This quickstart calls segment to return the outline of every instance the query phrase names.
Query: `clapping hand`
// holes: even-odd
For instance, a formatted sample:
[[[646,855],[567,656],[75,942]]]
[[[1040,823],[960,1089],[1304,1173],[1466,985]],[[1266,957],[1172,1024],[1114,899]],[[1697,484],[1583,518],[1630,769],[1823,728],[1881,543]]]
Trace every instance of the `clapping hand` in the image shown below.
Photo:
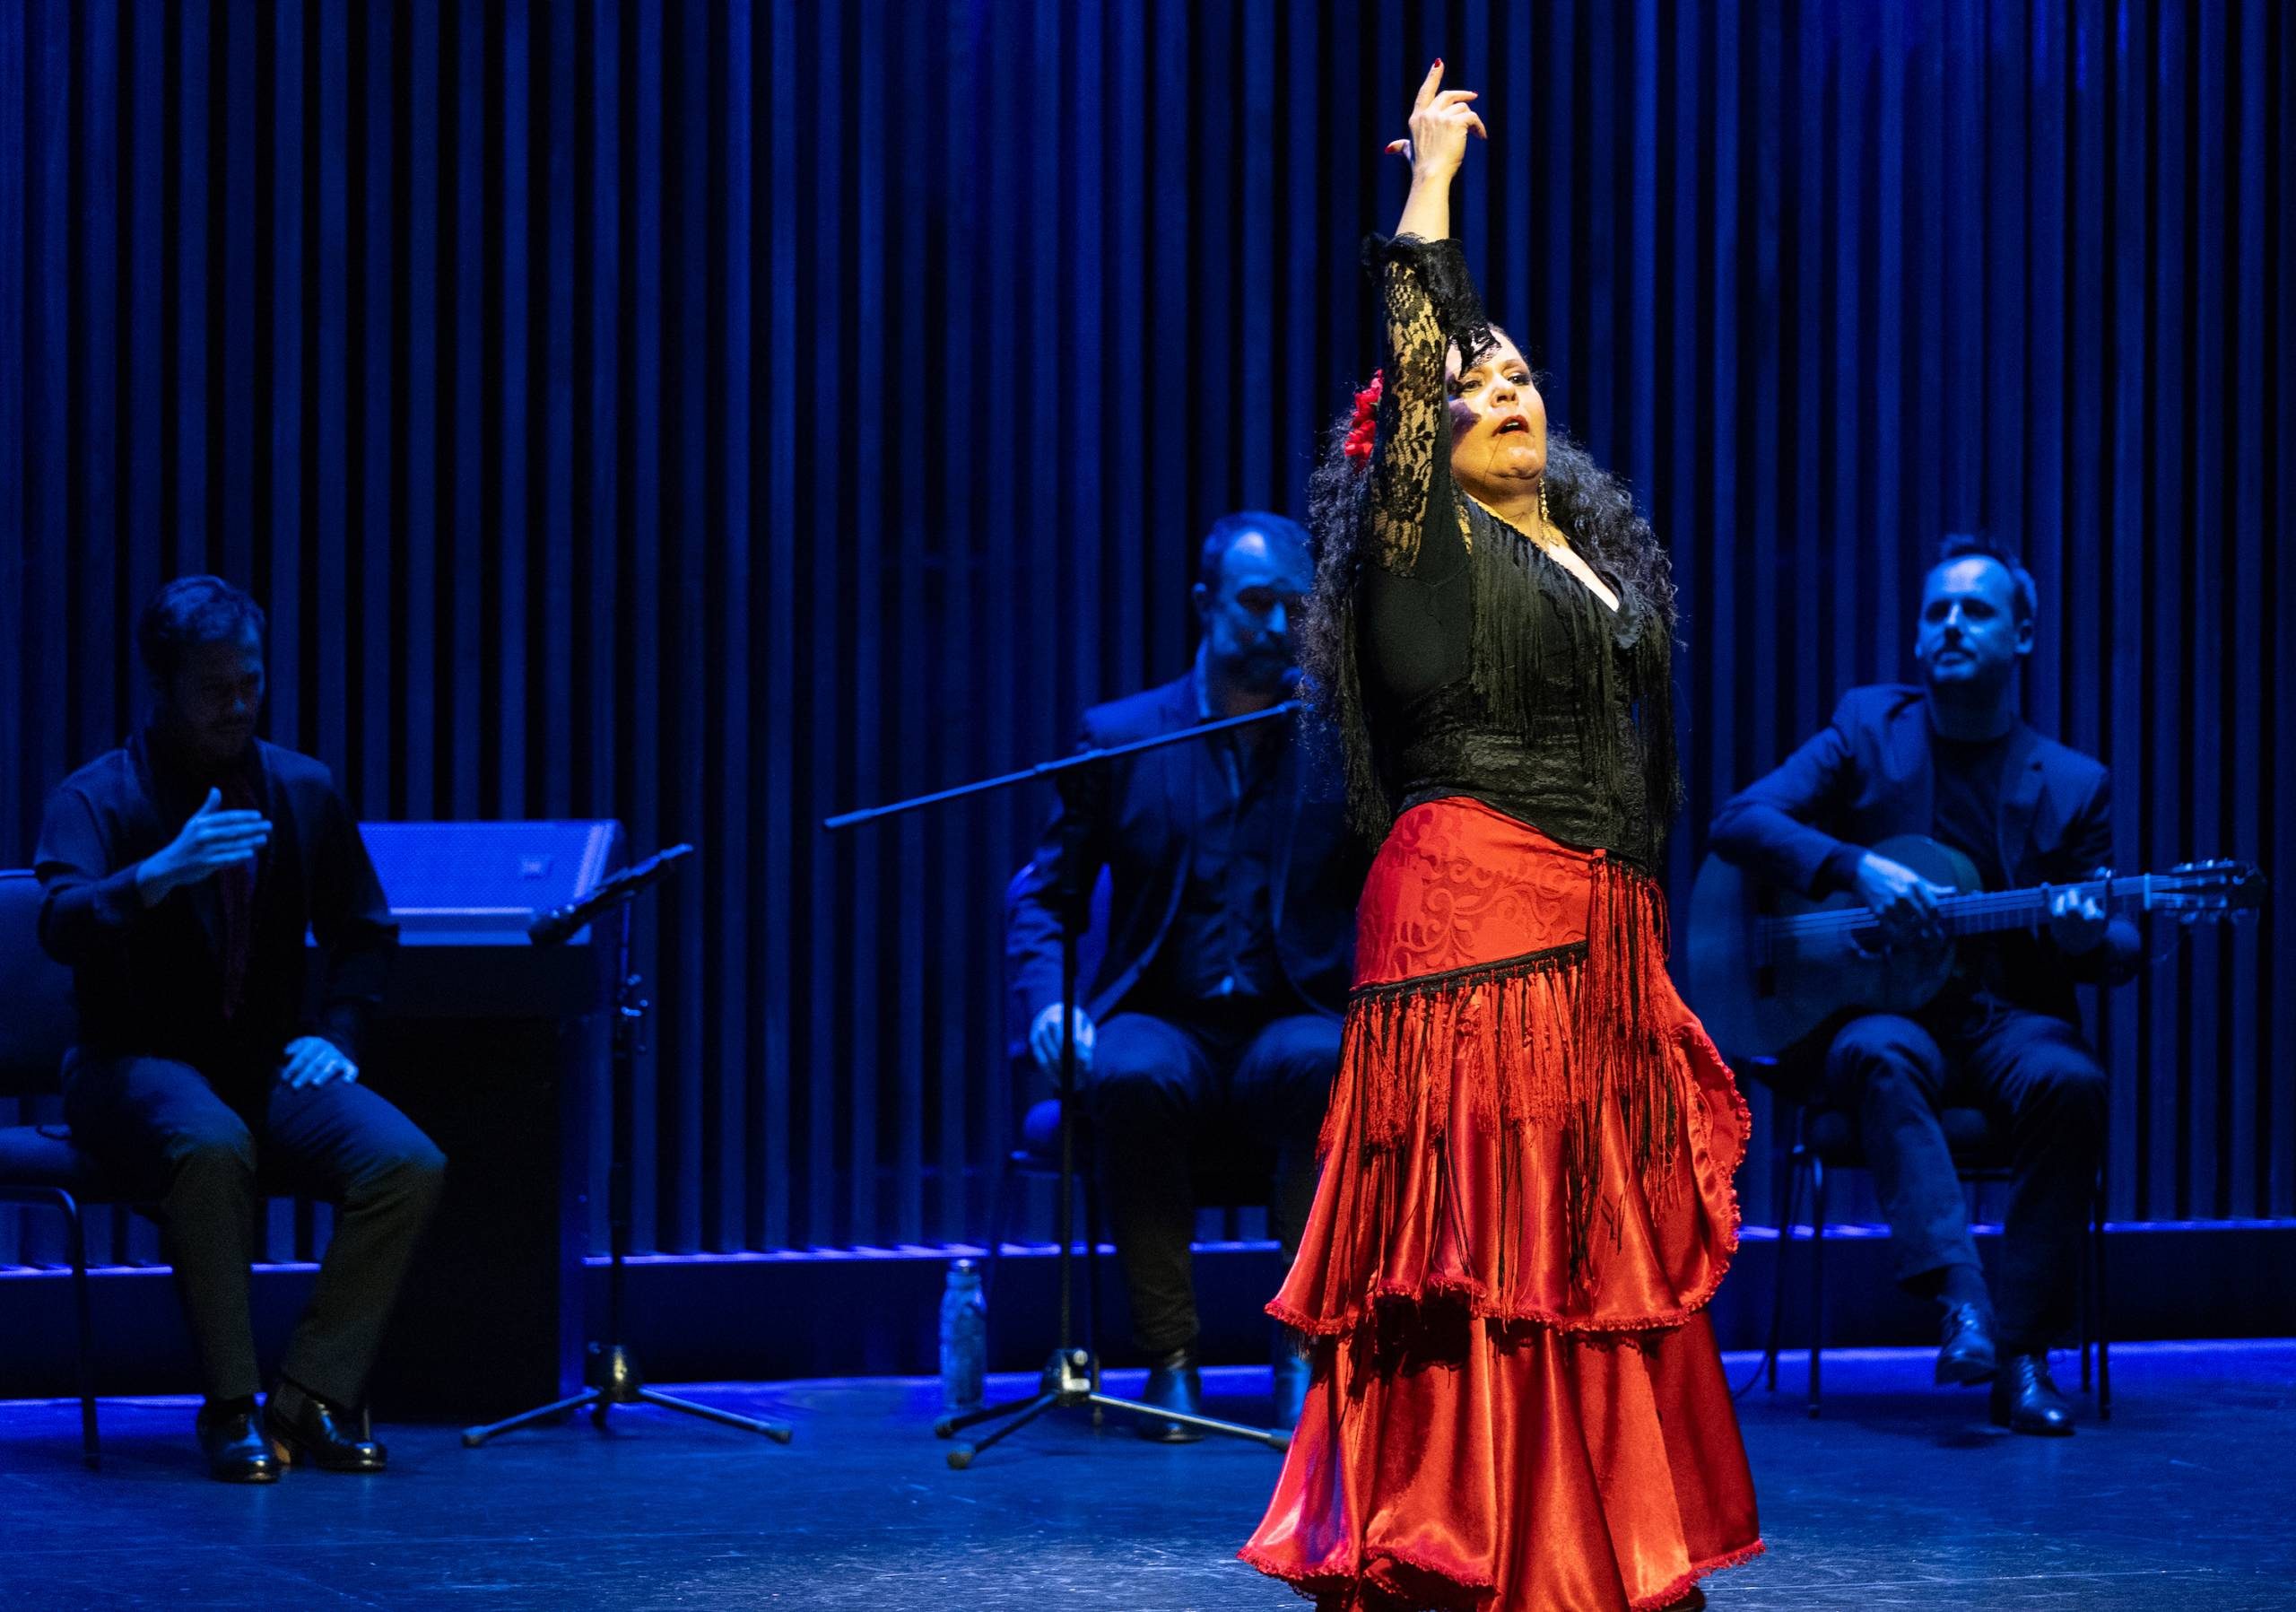
[[[154,905],[178,887],[200,883],[227,867],[252,860],[268,839],[270,824],[261,813],[245,809],[222,810],[220,790],[211,788],[203,805],[188,818],[174,841],[139,865],[135,883],[146,905]]]

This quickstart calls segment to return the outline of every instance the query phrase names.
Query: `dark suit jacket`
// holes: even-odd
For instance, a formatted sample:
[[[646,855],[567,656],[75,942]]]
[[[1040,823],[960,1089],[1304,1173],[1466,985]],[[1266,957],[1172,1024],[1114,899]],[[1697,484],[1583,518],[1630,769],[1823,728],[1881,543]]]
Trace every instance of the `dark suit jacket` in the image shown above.
[[[1106,1018],[1138,982],[1173,925],[1188,872],[1195,797],[1190,746],[1174,745],[1110,762],[1063,793],[1063,803],[1014,890],[1006,945],[1029,1019],[1060,1001],[1058,892],[1062,848],[1073,820],[1085,859],[1076,884],[1088,894],[1103,866],[1110,871],[1107,953],[1095,976],[1081,987],[1083,1005],[1095,1019]],[[1359,841],[1345,827],[1335,748],[1327,762],[1318,745],[1298,731],[1283,736],[1274,800],[1278,817],[1272,919],[1283,975],[1305,1008],[1337,1015],[1343,1012],[1352,980],[1354,910],[1366,868]],[[1192,675],[1085,712],[1083,744],[1096,749],[1194,727],[1199,719]]]
[[[137,1054],[180,1059],[214,1076],[217,1065],[270,1064],[296,1035],[321,1034],[357,1060],[366,1020],[380,1000],[396,932],[355,822],[322,762],[258,740],[254,782],[272,833],[257,859],[251,944],[242,1005],[234,1020],[224,1019],[220,893],[213,879],[174,890],[148,910],[134,886],[136,865],[170,842],[205,793],[154,772],[147,740],[141,735],[69,777],[49,798],[36,857],[44,891],[39,928],[44,948],[74,972],[82,1048],[106,1056]],[[320,965],[314,990],[306,934],[317,937]]]
[[[1926,693],[1918,686],[1887,684],[1854,688],[1843,695],[1831,723],[1765,776],[1725,804],[1711,823],[1711,845],[1717,855],[1806,895],[1822,895],[1850,860],[1846,853],[1897,835],[1934,832],[1931,732]],[[2015,886],[2083,879],[2111,860],[2109,779],[2103,765],[2020,724],[2014,731],[2003,771],[1998,827],[2000,860]],[[2004,972],[1995,989],[2022,1006],[2075,1021],[2074,982],[2118,983],[2135,973],[2142,946],[2134,926],[2116,919],[2102,946],[2079,956],[2066,956],[2047,939],[2003,946]]]

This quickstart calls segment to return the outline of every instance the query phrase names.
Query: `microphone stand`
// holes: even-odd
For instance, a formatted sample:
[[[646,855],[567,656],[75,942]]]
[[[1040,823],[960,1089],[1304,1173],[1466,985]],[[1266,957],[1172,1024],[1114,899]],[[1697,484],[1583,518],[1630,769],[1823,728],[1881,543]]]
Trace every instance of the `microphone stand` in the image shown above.
[[[1059,1075],[1059,1181],[1057,1216],[1058,1313],[1056,1344],[1033,1395],[936,1420],[934,1432],[944,1440],[988,1421],[1004,1423],[985,1437],[956,1443],[946,1457],[950,1468],[965,1470],[978,1453],[1050,1410],[1084,1407],[1117,1410],[1285,1450],[1290,1435],[1107,1395],[1100,1390],[1100,1366],[1091,1351],[1074,1343],[1073,1221],[1076,1162],[1074,1117],[1077,1096],[1074,1032],[1078,989],[1078,951],[1086,905],[1075,835],[1079,814],[1063,811],[1067,837],[1062,847],[1059,884],[1062,996]],[[1057,780],[1120,758],[1291,716],[1303,709],[1304,701],[1291,699],[1265,710],[1197,725],[1115,746],[1080,752],[1054,761],[890,804],[830,817],[822,826],[831,832],[877,822],[894,815],[1039,780]]]
[[[745,1416],[665,1394],[646,1386],[635,1356],[623,1342],[625,1277],[631,1207],[631,1163],[635,1115],[634,1072],[641,1024],[651,1006],[640,994],[644,981],[632,967],[632,913],[637,896],[659,883],[694,850],[680,843],[603,882],[587,897],[537,916],[528,924],[528,937],[535,945],[557,945],[609,911],[618,915],[618,948],[611,1062],[613,1106],[609,1196],[610,1247],[608,1342],[588,1344],[587,1386],[577,1394],[463,1433],[464,1445],[475,1448],[501,1433],[587,1407],[601,1430],[613,1406],[643,1403],[758,1433],[780,1443],[789,1442],[793,1430],[786,1424]]]

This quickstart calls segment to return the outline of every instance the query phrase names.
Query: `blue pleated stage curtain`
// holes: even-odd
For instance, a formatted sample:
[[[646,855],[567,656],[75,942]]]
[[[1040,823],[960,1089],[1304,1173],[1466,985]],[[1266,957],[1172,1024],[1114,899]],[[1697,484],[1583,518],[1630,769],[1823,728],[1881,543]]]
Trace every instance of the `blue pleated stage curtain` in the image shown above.
[[[1692,806],[1671,868],[1680,895],[1712,805],[1820,723],[1844,685],[1908,673],[1912,607],[1935,533],[1982,523],[2030,555],[2046,614],[2026,695],[2033,719],[2115,768],[2123,870],[2224,851],[2282,874],[2265,926],[2195,937],[2100,1011],[2114,1088],[2114,1214],[2212,1219],[2296,1211],[2296,563],[2291,563],[2296,40],[2272,0],[1378,4],[1020,0],[491,4],[21,0],[0,18],[0,864],[26,861],[44,792],[133,719],[132,614],[167,576],[212,568],[253,587],[274,620],[272,736],[326,758],[367,817],[620,816],[640,848],[691,838],[704,852],[646,937],[662,1017],[641,1076],[640,1246],[730,1250],[977,1239],[1009,1123],[997,896],[1049,801],[1031,792],[839,840],[816,830],[826,813],[1064,750],[1083,704],[1175,675],[1191,649],[1190,552],[1221,510],[1298,504],[1314,441],[1375,360],[1358,239],[1394,222],[1405,172],[1380,154],[1429,57],[1484,92],[1492,143],[1471,161],[1457,219],[1492,306],[1541,366],[1552,414],[1632,480],[1676,558]]]

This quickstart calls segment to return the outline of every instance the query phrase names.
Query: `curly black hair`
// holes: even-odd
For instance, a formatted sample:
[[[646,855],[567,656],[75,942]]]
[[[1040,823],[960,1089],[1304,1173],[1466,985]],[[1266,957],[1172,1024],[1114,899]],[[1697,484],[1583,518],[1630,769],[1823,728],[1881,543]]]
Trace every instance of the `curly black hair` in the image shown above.
[[[1300,633],[1300,662],[1319,712],[1336,720],[1342,688],[1342,637],[1359,573],[1368,527],[1369,463],[1347,456],[1342,448],[1354,423],[1352,413],[1341,416],[1330,431],[1309,484],[1309,525],[1317,540],[1317,571]],[[1586,450],[1561,431],[1549,429],[1544,478],[1549,516],[1589,562],[1636,589],[1650,605],[1669,640],[1675,629],[1675,592],[1669,559],[1624,482],[1602,468]]]

